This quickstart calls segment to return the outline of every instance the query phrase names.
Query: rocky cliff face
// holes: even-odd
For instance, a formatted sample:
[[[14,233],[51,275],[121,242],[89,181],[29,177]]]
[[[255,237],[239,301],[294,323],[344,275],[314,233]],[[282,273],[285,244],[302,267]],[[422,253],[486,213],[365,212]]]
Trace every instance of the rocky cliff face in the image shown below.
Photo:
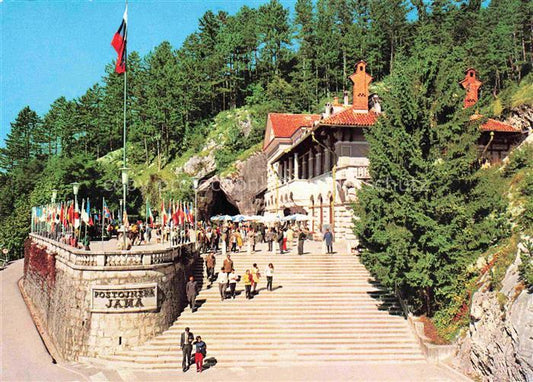
[[[254,215],[260,212],[263,208],[263,200],[262,196],[266,187],[267,165],[266,156],[261,152],[255,154],[243,161],[237,161],[235,165],[235,171],[230,175],[224,176],[216,175],[204,181],[200,189],[199,209],[205,219],[217,214],[231,214],[236,211],[229,206],[225,209],[222,204],[228,203],[235,207],[240,214],[250,215]],[[223,202],[219,201],[222,196],[226,200]]]
[[[485,381],[533,381],[533,294],[527,291],[519,279],[518,267],[520,263],[519,253],[514,262],[509,268],[502,283],[503,287],[498,291],[490,290],[490,280],[486,280],[478,292],[474,293],[471,309],[471,322],[466,336],[459,343],[458,356],[463,372],[476,376]]]
[[[531,131],[533,124],[533,107],[529,105],[525,104],[514,108],[510,111],[510,115],[506,118],[505,122],[506,122],[517,128],[520,128],[522,131],[531,133]]]

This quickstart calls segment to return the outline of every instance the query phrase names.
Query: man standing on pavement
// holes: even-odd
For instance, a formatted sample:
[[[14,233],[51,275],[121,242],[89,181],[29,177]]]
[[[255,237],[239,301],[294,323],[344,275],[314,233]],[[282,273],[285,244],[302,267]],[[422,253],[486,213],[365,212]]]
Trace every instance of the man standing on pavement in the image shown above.
[[[206,263],[207,277],[210,283],[212,283],[213,282],[215,266],[216,264],[216,258],[214,252],[210,252],[207,256],[206,259]]]
[[[195,281],[193,276],[190,276],[188,281],[186,285],[186,295],[191,309],[191,313],[195,311],[195,303],[198,292],[197,287],[197,282]]]
[[[333,236],[329,229],[328,227],[325,232],[323,238],[326,244],[327,252],[328,254],[333,253],[332,240],[333,242]]]
[[[192,363],[192,344],[194,341],[194,335],[187,326],[181,336],[180,346],[183,354],[182,367],[183,372],[187,371]]]

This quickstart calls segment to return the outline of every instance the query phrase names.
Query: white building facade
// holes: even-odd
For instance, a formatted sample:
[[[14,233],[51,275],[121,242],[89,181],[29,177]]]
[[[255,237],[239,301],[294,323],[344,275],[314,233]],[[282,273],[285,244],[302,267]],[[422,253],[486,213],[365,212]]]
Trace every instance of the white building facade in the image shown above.
[[[312,217],[307,227],[318,236],[328,227],[332,230],[337,239],[356,240],[353,231],[353,216],[352,208],[356,198],[356,191],[363,183],[370,180],[368,168],[368,144],[364,136],[364,130],[375,124],[381,110],[376,98],[370,101],[372,107],[369,111],[369,96],[368,87],[372,78],[366,72],[366,63],[362,61],[357,64],[355,73],[350,77],[354,84],[351,105],[347,92],[341,105],[336,98],[333,103],[327,103],[325,112],[321,115],[309,114],[269,114],[267,124],[263,149],[267,157],[268,167],[268,182],[265,197],[265,214],[282,216],[294,213],[304,213]]]

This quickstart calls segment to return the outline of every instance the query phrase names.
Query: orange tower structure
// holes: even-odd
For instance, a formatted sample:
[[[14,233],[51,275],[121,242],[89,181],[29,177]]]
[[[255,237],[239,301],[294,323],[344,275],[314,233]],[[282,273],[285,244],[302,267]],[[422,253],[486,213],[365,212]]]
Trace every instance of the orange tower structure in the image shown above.
[[[357,112],[368,113],[368,108],[369,85],[372,80],[372,76],[366,73],[366,62],[362,60],[356,64],[356,68],[355,73],[350,76],[350,80],[354,83],[353,90],[353,110]]]
[[[466,90],[466,95],[464,101],[464,108],[468,108],[475,105],[478,100],[478,90],[481,86],[482,82],[477,79],[477,74],[476,70],[472,68],[468,68],[466,72],[465,78],[460,83]]]

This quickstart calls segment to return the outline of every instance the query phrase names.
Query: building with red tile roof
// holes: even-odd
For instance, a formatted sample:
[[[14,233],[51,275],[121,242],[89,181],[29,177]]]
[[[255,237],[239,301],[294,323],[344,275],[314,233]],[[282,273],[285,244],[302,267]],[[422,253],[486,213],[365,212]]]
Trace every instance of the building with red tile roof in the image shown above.
[[[518,129],[509,124],[491,118],[487,118],[480,124],[481,135],[478,141],[478,147],[482,158],[489,163],[497,163],[504,159],[514,147],[520,143],[524,138],[524,134]],[[471,108],[476,104],[479,98],[478,93],[482,83],[478,78],[477,71],[473,68],[468,68],[466,72],[465,77],[460,83],[466,91],[464,102],[464,108]],[[470,118],[471,122],[486,118],[475,112]]]
[[[296,114],[274,113],[269,113],[267,117],[267,122],[263,146],[263,150],[273,150],[277,149],[279,144],[292,143],[291,136],[299,129],[312,127],[316,121],[320,120],[320,115],[316,114]],[[270,144],[273,146],[269,148]]]
[[[360,60],[355,66],[355,72],[349,77],[353,83],[351,103],[345,90],[343,104],[336,97],[332,103],[326,103],[323,114],[288,114],[272,113],[268,115],[263,149],[267,157],[268,168],[267,189],[265,196],[265,214],[278,215],[306,212],[311,218],[309,225],[310,230],[319,233],[328,227],[337,235],[349,240],[355,240],[353,233],[353,215],[351,205],[355,200],[356,191],[365,182],[370,181],[368,153],[369,147],[364,135],[364,130],[376,124],[381,113],[379,98],[368,93],[372,78],[366,71],[366,63]],[[483,118],[480,128],[482,133],[478,143],[480,155],[492,163],[501,161],[522,138],[521,132],[509,124],[475,114],[471,116],[472,121]],[[465,109],[474,106],[478,100],[478,91],[482,84],[474,68],[469,68],[461,84],[466,91],[464,102]]]
[[[345,92],[342,105],[336,97],[333,103],[326,103],[323,114],[286,114],[272,113],[268,115],[263,150],[267,156],[268,166],[268,183],[265,195],[265,209],[267,214],[287,214],[293,212],[305,212],[314,217],[308,227],[315,232],[321,232],[328,226],[337,234],[341,234],[348,239],[355,239],[352,232],[352,219],[351,204],[354,200],[355,190],[365,181],[369,180],[368,165],[368,144],[365,139],[363,129],[375,124],[381,111],[378,98],[369,96],[368,88],[372,78],[366,71],[366,63],[362,60],[356,64],[354,73],[349,77],[353,82],[352,103],[349,99],[349,92]]]
[[[320,124],[324,126],[355,126],[366,127],[374,125],[377,122],[378,114],[372,111],[365,113],[358,112],[354,107],[350,107],[345,110],[338,113],[332,115],[320,121]]]

